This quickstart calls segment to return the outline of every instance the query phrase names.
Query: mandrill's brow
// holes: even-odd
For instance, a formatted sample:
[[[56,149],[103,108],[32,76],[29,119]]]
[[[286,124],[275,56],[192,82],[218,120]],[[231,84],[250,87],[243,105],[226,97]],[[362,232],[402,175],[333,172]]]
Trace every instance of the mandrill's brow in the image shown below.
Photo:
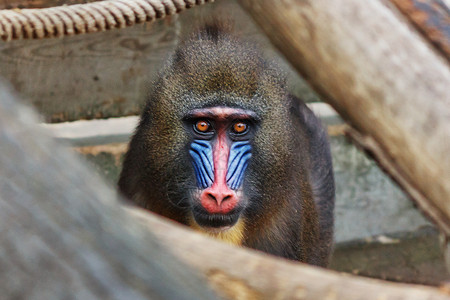
[[[239,108],[225,107],[213,107],[209,108],[203,108],[195,109],[191,111],[186,115],[186,119],[206,118],[210,119],[227,121],[225,120],[234,120],[238,119],[243,120],[253,120],[257,121],[260,119],[257,114],[253,111]]]

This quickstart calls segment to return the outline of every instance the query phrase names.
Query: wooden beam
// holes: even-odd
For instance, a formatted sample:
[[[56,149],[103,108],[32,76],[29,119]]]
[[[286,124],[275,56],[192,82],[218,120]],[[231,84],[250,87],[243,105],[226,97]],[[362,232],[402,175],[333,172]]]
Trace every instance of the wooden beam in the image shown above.
[[[392,170],[391,174],[446,235],[450,235],[450,89],[450,71],[448,61],[417,33],[391,3],[383,0],[364,1],[354,0],[287,0],[281,1],[259,0],[240,0],[241,5],[250,13],[276,46],[320,94],[328,102],[359,132],[360,141],[364,140],[368,151],[382,162],[384,168]]]
[[[395,283],[344,274],[277,258],[256,251],[234,247],[200,235],[180,225],[162,219],[153,214],[138,208],[127,208],[128,212],[136,216],[139,221],[155,234],[158,240],[180,259],[185,263],[202,272],[215,290],[228,299],[299,299],[306,300],[329,299],[341,299],[350,300],[363,299],[368,300],[391,299],[417,300],[421,299],[450,299],[450,293],[438,289],[417,285]]]

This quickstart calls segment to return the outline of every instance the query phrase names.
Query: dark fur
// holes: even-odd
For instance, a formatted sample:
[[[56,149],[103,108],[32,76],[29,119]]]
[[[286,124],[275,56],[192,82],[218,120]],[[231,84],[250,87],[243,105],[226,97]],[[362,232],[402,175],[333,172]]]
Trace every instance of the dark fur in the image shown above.
[[[218,26],[211,24],[183,43],[177,50],[158,80],[143,112],[140,123],[131,141],[120,178],[119,187],[123,194],[139,205],[184,224],[188,222],[192,200],[191,191],[196,189],[192,166],[188,153],[190,137],[183,123],[183,117],[194,108],[217,106],[227,106],[253,110],[261,118],[253,143],[253,155],[245,177],[244,188],[247,204],[242,217],[246,220],[243,245],[276,255],[317,265],[325,266],[328,262],[333,237],[334,183],[330,153],[326,132],[312,112],[300,101],[286,92],[285,79],[276,66],[266,61],[255,47],[240,40]]]

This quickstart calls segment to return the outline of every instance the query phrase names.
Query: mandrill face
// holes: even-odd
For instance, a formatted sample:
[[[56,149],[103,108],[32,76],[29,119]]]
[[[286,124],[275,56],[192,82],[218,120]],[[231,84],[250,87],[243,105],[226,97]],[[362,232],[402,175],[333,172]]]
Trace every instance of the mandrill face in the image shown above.
[[[248,202],[242,187],[246,176],[246,172],[252,156],[252,140],[258,124],[258,118],[255,112],[239,108],[219,106],[191,110],[184,118],[185,127],[190,136],[189,153],[190,160],[193,170],[197,188],[192,194],[190,198],[193,221],[204,230],[217,232],[229,229],[237,223]]]
[[[291,119],[290,98],[285,88],[285,78],[274,64],[266,61],[255,47],[213,27],[203,31],[182,43],[161,73],[153,88],[142,114],[140,123],[130,144],[119,183],[120,191],[137,205],[196,229],[239,245],[250,230],[256,230],[265,220],[264,216],[270,217],[283,205],[287,205],[288,193],[298,193],[292,187],[298,186],[298,180],[290,176],[296,164],[294,126]]]

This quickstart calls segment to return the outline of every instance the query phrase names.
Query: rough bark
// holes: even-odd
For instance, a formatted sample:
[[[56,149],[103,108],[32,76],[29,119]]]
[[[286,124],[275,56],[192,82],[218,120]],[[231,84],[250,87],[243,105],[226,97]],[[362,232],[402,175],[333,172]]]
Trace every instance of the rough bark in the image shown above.
[[[446,235],[450,235],[450,125],[450,72],[448,63],[406,20],[389,1],[378,0],[370,1],[348,0],[287,0],[281,1],[259,0],[239,0],[246,10],[251,14],[278,48],[319,93],[340,113],[343,118],[354,126],[366,144],[375,146],[366,150],[374,154],[381,153],[385,168],[395,170],[391,174]]]
[[[194,270],[200,271],[216,290],[226,298],[241,299],[409,299],[450,299],[450,295],[435,288],[390,283],[341,275],[337,273],[282,260],[251,251],[232,247],[207,238],[149,213],[133,208],[124,209],[116,199],[116,194],[70,153],[47,136],[35,125],[36,117],[31,111],[17,105],[0,86],[0,266],[2,299],[92,299],[203,299],[214,298]]]

